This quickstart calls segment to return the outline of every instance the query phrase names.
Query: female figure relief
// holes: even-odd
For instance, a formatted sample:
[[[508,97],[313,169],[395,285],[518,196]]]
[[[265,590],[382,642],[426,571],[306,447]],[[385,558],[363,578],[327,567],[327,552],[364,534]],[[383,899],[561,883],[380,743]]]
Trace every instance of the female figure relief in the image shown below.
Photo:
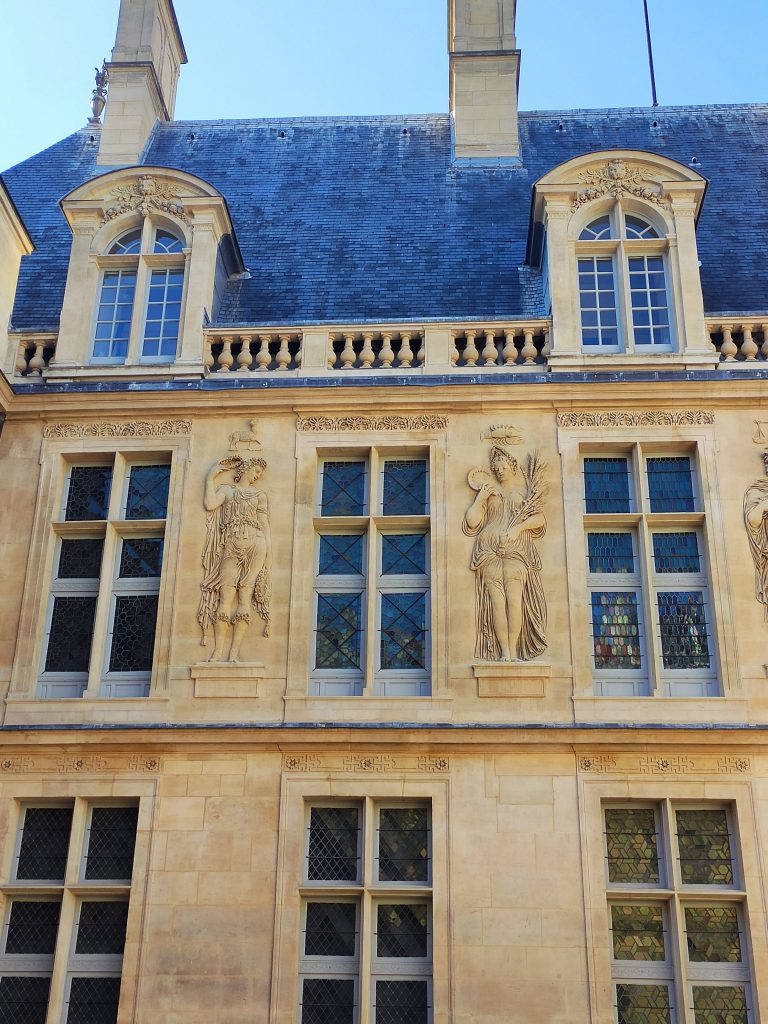
[[[476,538],[470,565],[476,575],[477,659],[485,661],[529,661],[546,650],[546,605],[541,578],[541,559],[534,542],[546,533],[546,520],[542,511],[544,466],[535,454],[529,455],[522,469],[507,447],[507,442],[517,443],[519,437],[507,428],[493,428],[487,435],[493,442],[490,454],[490,466],[493,476],[481,470],[473,470],[469,475],[469,484],[478,494],[464,517],[463,532]]]
[[[238,455],[220,461],[211,468],[205,482],[204,503],[207,513],[207,533],[202,558],[205,576],[201,585],[202,595],[198,615],[205,644],[207,631],[212,623],[215,643],[210,662],[238,661],[241,646],[250,623],[252,605],[265,623],[263,635],[269,636],[269,606],[271,594],[271,543],[268,496],[255,486],[266,468],[266,461],[261,458],[246,460]],[[233,470],[233,483],[221,482],[219,478]]]
[[[746,491],[744,497],[744,520],[755,571],[755,594],[757,601],[764,605],[766,619],[768,620],[768,479],[762,479],[754,482]],[[762,453],[765,470],[768,476],[768,451]]]

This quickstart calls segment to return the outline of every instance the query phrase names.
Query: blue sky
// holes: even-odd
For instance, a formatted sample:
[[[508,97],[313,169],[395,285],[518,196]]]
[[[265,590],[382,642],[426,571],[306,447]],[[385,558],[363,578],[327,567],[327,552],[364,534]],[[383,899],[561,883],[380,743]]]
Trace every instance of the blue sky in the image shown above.
[[[447,110],[446,0],[193,0],[175,0],[190,63],[182,71],[176,117],[193,119],[317,115],[439,112]],[[0,68],[0,168],[8,167],[83,126],[87,117],[94,65],[111,54],[120,0],[2,0],[3,56]],[[522,50],[520,109],[547,109],[645,105],[650,102],[641,0],[518,0],[518,44]],[[659,101],[672,104],[768,101],[764,51],[758,43],[768,39],[768,1],[760,0],[649,0],[655,40]]]

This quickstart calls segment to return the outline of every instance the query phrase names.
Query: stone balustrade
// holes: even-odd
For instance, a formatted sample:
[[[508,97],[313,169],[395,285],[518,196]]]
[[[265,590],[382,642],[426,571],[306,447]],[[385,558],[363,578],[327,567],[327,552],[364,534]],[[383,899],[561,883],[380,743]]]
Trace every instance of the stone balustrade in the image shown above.
[[[451,362],[454,367],[486,368],[496,366],[509,367],[545,365],[550,351],[550,323],[547,319],[501,326],[473,327],[452,331]]]
[[[768,362],[768,316],[729,320],[723,319],[708,319],[707,325],[710,341],[719,353],[722,367],[727,368],[742,365],[746,367],[753,365],[761,365]]]
[[[56,334],[35,334],[33,335],[25,335],[19,338],[13,372],[14,376],[31,378],[40,377],[47,368],[55,352],[57,338]]]
[[[204,344],[205,348],[203,361],[208,373],[221,373],[282,372],[299,369],[302,358],[302,333],[297,331],[255,332],[250,331],[233,333],[209,333],[205,335]]]

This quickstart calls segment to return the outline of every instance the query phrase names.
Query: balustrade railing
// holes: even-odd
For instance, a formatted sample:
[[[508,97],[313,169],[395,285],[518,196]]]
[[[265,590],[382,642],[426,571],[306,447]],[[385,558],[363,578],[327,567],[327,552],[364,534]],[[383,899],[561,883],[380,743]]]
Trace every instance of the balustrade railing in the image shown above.
[[[496,366],[508,367],[521,365],[528,366],[546,364],[549,353],[550,321],[533,321],[516,325],[476,327],[453,331],[450,358],[453,366],[486,368]]]
[[[208,373],[236,373],[247,374],[252,372],[285,371],[297,369],[301,365],[302,353],[302,336],[300,332],[249,333],[207,334],[205,338],[204,364]]]
[[[768,363],[768,316],[759,318],[708,320],[707,325],[710,340],[720,356],[721,364],[724,368],[741,364],[752,365],[760,365]]]
[[[18,341],[18,345],[14,368],[14,375],[18,377],[40,377],[47,368],[55,352],[57,336],[53,334],[41,334],[37,335],[25,335]]]
[[[409,369],[424,366],[426,356],[424,331],[416,329],[397,331],[353,331],[331,332],[328,339],[327,368],[331,370],[378,369]]]

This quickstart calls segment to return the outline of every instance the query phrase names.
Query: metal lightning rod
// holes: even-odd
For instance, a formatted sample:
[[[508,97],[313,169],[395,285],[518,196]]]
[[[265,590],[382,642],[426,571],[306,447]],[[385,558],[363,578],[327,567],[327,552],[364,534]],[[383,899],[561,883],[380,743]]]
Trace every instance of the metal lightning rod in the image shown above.
[[[648,5],[648,0],[643,0],[646,30],[647,44],[648,54],[653,108],[658,107],[654,66],[652,41]]]

